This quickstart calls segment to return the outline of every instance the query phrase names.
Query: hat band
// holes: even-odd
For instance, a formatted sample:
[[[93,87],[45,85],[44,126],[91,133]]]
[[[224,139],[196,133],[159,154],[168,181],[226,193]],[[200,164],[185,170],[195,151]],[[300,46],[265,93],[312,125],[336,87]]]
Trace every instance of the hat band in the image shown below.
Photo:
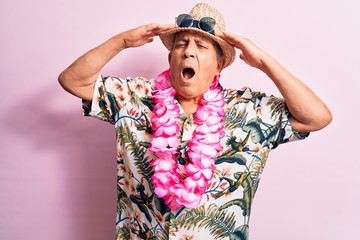
[[[191,15],[185,14],[180,14],[176,19],[176,24],[177,26],[182,28],[186,28],[190,27],[197,28],[203,31],[211,34],[214,35],[214,28],[216,23],[215,19],[214,19],[210,17],[205,17],[199,20],[194,20]]]

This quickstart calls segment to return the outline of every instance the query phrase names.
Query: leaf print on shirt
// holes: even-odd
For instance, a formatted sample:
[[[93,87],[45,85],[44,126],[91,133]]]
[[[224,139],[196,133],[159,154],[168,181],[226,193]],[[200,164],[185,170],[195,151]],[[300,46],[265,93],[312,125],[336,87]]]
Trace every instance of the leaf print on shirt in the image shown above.
[[[197,227],[203,227],[209,229],[210,233],[215,239],[219,239],[229,237],[234,230],[235,226],[235,217],[233,212],[227,214],[227,210],[221,210],[214,204],[210,204],[206,209],[204,205],[194,209],[190,209],[185,213],[176,218],[172,223],[171,227],[179,228],[183,228],[187,230]]]
[[[234,230],[234,231],[230,236],[230,240],[248,240],[248,227],[249,229],[248,225],[243,225],[241,226]]]
[[[240,187],[242,186],[242,183],[247,175],[247,174],[245,171],[244,173],[240,172],[241,173],[235,173],[234,175],[234,179],[232,179],[228,177],[220,177],[220,183],[225,182],[226,184],[221,191],[218,192],[212,195],[216,200],[225,194],[229,194],[235,191]]]
[[[130,239],[130,225],[128,224],[123,224],[123,226],[119,227],[117,227],[116,234],[116,238],[117,236],[116,240],[121,240]]]
[[[250,119],[243,127],[244,131],[251,132],[251,136],[252,142],[256,144],[256,143],[265,144],[267,144],[263,146],[266,146],[277,138],[279,131],[280,127],[279,123],[274,125],[268,124],[262,121],[263,120],[258,117],[257,117]]]
[[[154,105],[151,95],[153,87],[153,81],[142,78],[128,78],[124,79],[105,77],[100,75],[95,84],[93,101],[83,101],[84,115],[89,115],[114,124],[117,136],[116,141],[117,150],[118,184],[118,193],[116,231],[117,240],[140,239],[167,240],[184,240],[181,238],[206,239],[247,240],[250,215],[252,202],[270,151],[278,144],[306,138],[308,134],[298,133],[292,130],[290,123],[291,116],[282,99],[266,95],[247,88],[240,90],[223,90],[226,104],[224,108],[225,113],[224,126],[225,136],[221,141],[222,149],[215,161],[215,174],[202,198],[201,208],[189,209],[185,208],[175,212],[170,211],[162,199],[157,198],[150,180],[153,173],[149,163],[155,156],[147,150],[152,138],[152,131],[150,121]],[[185,165],[188,159],[187,152],[187,145],[193,130],[196,126],[191,115],[180,120],[182,141],[179,154],[176,159]]]
[[[150,180],[153,173],[153,170],[149,163],[148,157],[145,157],[147,150],[142,144],[139,144],[136,133],[130,131],[130,130],[127,125],[125,125],[119,124],[116,129],[117,135],[117,140],[120,145],[124,146],[125,149],[130,152],[130,153],[134,158],[135,164],[138,168],[138,172],[142,174],[148,182]]]
[[[253,180],[250,175],[249,173],[238,173],[236,177],[239,181],[235,182],[243,187],[243,197],[241,200],[240,198],[231,200],[222,205],[219,209],[219,210],[223,210],[233,206],[242,208],[242,214],[244,217],[244,222],[247,226],[249,223],[249,217],[250,219],[252,201],[256,190],[253,185]]]
[[[281,113],[282,113],[285,106],[285,103],[283,99],[272,97],[270,97],[266,104],[268,106],[270,106],[271,112],[271,118],[274,119],[278,118]]]
[[[225,116],[224,121],[224,127],[227,129],[232,129],[241,128],[245,125],[247,117],[247,113],[245,109],[244,109],[240,111],[238,110],[238,106],[235,106],[229,110]]]

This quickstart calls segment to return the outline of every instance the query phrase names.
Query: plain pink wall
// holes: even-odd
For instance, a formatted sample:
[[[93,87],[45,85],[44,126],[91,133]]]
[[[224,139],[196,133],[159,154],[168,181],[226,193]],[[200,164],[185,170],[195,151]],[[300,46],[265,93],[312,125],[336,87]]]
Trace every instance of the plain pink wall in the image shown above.
[[[57,75],[80,55],[118,32],[150,22],[172,23],[176,15],[189,11],[195,1],[137,1],[133,3],[118,0],[100,1],[70,0],[48,1],[43,0],[27,1],[14,0],[0,2],[0,59],[1,123],[0,148],[0,240],[26,240],[87,240],[114,239],[115,221],[116,185],[115,137],[112,125],[82,116],[80,100],[64,92],[57,83]],[[317,0],[291,1],[287,0],[259,1],[208,1],[226,16],[228,30],[247,37],[270,53],[307,84],[328,104],[334,115],[333,123],[322,131],[314,133],[305,141],[281,146],[271,154],[255,199],[251,224],[251,240],[301,240],[305,239],[350,240],[360,239],[359,226],[360,207],[359,150],[358,105],[356,95],[359,91],[359,68],[360,18],[358,14],[359,4],[354,1]],[[124,52],[105,67],[103,74],[123,76],[141,75],[151,78],[167,67],[167,52],[158,40],[140,49],[130,49]],[[262,73],[247,66],[238,59],[230,68],[224,71],[222,81],[226,87],[239,88],[245,85],[270,93],[279,94],[271,81]]]

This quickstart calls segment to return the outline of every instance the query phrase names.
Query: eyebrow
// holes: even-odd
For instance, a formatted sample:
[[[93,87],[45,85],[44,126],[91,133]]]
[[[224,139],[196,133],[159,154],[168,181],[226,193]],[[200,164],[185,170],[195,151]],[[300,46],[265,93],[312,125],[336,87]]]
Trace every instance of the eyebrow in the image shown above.
[[[176,41],[174,42],[184,41],[182,42],[187,42],[190,40],[188,39],[182,38],[178,38],[174,40]]]
[[[210,42],[205,40],[204,38],[199,37],[194,39],[195,43],[200,44],[198,43],[205,44],[210,44]],[[190,41],[189,38],[188,38],[185,36],[183,37],[178,38],[174,41],[177,42],[181,41],[184,42],[188,42]]]

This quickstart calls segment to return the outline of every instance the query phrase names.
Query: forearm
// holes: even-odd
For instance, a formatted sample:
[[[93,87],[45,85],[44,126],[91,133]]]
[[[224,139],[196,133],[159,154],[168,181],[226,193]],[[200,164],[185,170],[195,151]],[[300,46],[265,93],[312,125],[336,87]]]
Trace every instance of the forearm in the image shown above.
[[[109,62],[112,58],[125,48],[134,47],[138,47],[153,41],[154,37],[175,27],[175,25],[159,24],[154,23],[141,26],[116,35],[99,46],[89,51],[79,58],[59,75],[59,82],[67,91],[77,96],[87,100],[91,100],[93,95],[93,90],[96,78],[105,64]]]
[[[259,68],[270,77],[277,87],[284,98],[288,108],[293,117],[291,124],[296,131],[305,132],[318,130],[324,127],[330,123],[332,118],[330,111],[318,96],[307,86],[283,67],[273,58],[267,54],[264,54]]]
[[[121,34],[118,34],[108,40],[102,44],[92,49],[80,57],[67,68],[59,75],[59,82],[65,90],[79,97],[84,99],[91,100],[92,98],[95,81],[101,70],[108,62],[122,50],[125,48],[123,38]]]

